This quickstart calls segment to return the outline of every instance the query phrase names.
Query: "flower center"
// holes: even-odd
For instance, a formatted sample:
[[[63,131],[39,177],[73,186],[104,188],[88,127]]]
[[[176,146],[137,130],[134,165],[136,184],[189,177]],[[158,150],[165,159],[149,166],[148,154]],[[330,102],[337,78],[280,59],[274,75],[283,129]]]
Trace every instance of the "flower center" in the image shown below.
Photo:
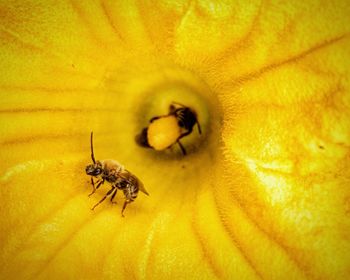
[[[145,58],[145,62],[138,59],[137,63],[125,63],[128,67],[115,68],[109,72],[103,85],[104,90],[109,93],[104,100],[96,100],[113,108],[113,117],[109,119],[102,125],[108,127],[109,143],[113,143],[113,152],[118,154],[118,158],[134,158],[135,154],[145,162],[145,157],[152,159],[167,159],[188,160],[195,154],[208,154],[213,161],[218,150],[221,133],[221,112],[218,100],[207,84],[191,72],[180,67]]]
[[[139,108],[139,116],[138,123],[139,131],[136,136],[135,140],[141,147],[148,148],[150,153],[169,155],[183,156],[197,152],[206,146],[211,134],[215,132],[212,126],[212,120],[215,119],[215,109],[217,112],[217,103],[207,86],[202,82],[187,76],[187,81],[167,81],[150,88],[145,92],[142,104]]]

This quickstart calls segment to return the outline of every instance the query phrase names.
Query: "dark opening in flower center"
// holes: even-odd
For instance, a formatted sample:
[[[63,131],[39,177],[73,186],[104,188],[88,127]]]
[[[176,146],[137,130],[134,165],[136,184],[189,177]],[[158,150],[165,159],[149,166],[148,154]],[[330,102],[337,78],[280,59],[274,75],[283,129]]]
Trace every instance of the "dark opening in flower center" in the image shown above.
[[[210,131],[210,119],[211,111],[208,105],[210,101],[206,95],[207,89],[199,89],[180,82],[173,82],[169,83],[165,83],[153,89],[152,92],[148,92],[144,101],[143,105],[140,109],[140,129],[135,138],[136,142],[140,147],[149,148],[152,152],[185,156],[199,150],[206,140]]]

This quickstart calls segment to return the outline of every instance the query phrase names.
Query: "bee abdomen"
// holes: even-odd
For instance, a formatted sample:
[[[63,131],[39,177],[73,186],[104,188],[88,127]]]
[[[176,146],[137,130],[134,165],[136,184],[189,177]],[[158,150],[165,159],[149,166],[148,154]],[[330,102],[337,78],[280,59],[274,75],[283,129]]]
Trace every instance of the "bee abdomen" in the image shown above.
[[[136,185],[128,184],[123,190],[125,197],[127,201],[134,201],[137,197],[139,189],[138,188]]]
[[[186,122],[185,112],[184,114],[183,110],[181,110],[180,112],[179,110],[177,117],[178,123],[180,127],[184,127]]]

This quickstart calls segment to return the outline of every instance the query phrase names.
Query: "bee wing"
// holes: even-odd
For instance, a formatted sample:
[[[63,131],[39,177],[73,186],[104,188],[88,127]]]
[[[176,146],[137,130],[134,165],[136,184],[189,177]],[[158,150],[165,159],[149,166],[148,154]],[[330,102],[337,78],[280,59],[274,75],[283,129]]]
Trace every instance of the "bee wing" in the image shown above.
[[[140,182],[139,186],[138,186],[140,191],[141,191],[145,194],[149,196],[149,194],[146,190],[143,184]]]
[[[130,176],[131,173],[130,172],[126,170],[129,174],[129,177],[127,173],[122,173],[118,175],[122,178],[122,179],[126,181],[130,184],[135,184],[135,180],[138,184],[138,187],[140,191],[141,191],[147,195],[149,195],[149,194],[145,188],[142,182],[134,175]],[[131,177],[134,180],[130,180]]]

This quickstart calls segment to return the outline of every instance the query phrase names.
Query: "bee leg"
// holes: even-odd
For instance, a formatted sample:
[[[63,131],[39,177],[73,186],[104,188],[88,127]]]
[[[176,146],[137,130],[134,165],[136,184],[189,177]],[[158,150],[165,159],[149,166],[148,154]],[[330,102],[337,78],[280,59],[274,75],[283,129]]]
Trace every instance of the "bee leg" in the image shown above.
[[[92,191],[88,196],[90,197],[95,191],[95,184],[93,180],[93,177],[91,177],[91,182],[93,190]]]
[[[88,195],[89,197],[93,194],[95,193],[95,192],[101,185],[102,184],[104,183],[104,180],[100,180],[102,181],[98,181],[98,183],[96,187],[95,186],[93,183],[93,191]],[[91,178],[92,183],[93,181],[92,176]]]
[[[179,146],[180,147],[183,154],[184,155],[186,155],[187,154],[185,149],[182,144],[181,144],[179,140],[177,140],[177,142]]]
[[[117,187],[115,187],[110,200],[113,204],[117,204],[118,203],[113,201],[113,200],[117,193],[117,189],[118,191]]]
[[[94,210],[94,208],[104,201],[109,194],[110,196],[110,193],[114,190],[113,186],[112,189],[110,189],[102,199],[95,205],[94,206],[91,210]]]
[[[102,179],[102,181],[100,181],[96,187],[96,191],[103,183],[104,185],[104,181],[106,180]]]
[[[125,200],[123,206],[121,213],[122,217],[125,217],[124,214],[123,214],[126,207],[128,203],[133,202],[131,201]]]
[[[202,134],[201,127],[198,121],[196,121],[197,126],[199,134]]]
[[[158,116],[151,118],[149,122],[151,123],[155,120],[156,120],[162,117],[163,116]]]
[[[186,155],[187,154],[185,149],[182,144],[181,144],[179,140],[184,137],[188,135],[192,132],[192,128],[190,129],[186,132],[182,134],[178,137],[177,142],[180,147],[183,154],[184,155]]]

